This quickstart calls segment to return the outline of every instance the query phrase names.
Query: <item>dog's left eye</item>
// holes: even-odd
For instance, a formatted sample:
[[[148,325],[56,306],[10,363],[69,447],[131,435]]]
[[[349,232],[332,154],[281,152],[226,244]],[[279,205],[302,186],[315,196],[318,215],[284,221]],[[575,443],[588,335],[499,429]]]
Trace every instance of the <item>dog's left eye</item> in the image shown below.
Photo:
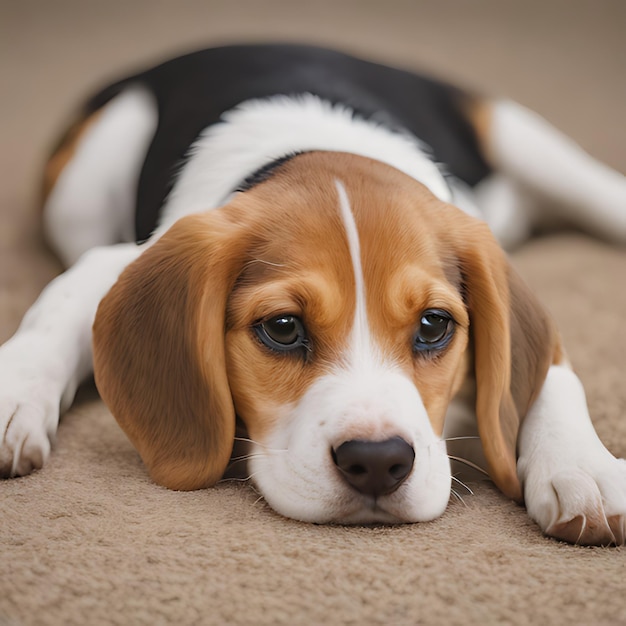
[[[414,350],[421,352],[427,352],[444,348],[449,342],[454,332],[454,321],[449,313],[445,311],[437,309],[428,309],[421,314],[420,325],[414,339]]]
[[[306,333],[302,322],[298,317],[291,315],[280,315],[259,323],[254,326],[254,330],[261,341],[268,347],[275,351],[284,352],[296,349],[306,345]]]

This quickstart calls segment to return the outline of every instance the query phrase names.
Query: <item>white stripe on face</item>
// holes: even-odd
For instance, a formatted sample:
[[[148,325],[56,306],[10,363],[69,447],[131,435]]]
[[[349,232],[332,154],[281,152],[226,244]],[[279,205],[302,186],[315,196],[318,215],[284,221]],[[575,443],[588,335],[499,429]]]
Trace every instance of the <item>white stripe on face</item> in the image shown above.
[[[365,287],[361,257],[359,234],[346,190],[341,181],[337,180],[335,182],[339,198],[339,203],[342,219],[347,236],[354,274],[356,298],[355,313],[351,337],[351,346],[352,352],[351,365],[362,364],[365,357],[371,359],[374,351],[371,339],[367,316]]]

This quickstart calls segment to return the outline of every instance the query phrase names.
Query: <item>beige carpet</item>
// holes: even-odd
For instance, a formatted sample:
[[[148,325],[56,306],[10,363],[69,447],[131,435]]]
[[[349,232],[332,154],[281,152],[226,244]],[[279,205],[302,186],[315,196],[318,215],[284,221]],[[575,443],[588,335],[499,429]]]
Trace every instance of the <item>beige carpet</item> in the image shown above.
[[[248,487],[232,485],[191,493],[174,493],[151,484],[133,449],[89,386],[62,422],[54,455],[46,469],[29,477],[0,483],[0,624],[604,624],[626,624],[626,550],[577,548],[544,538],[522,510],[487,484],[474,485],[475,493],[451,504],[443,518],[430,524],[368,528],[323,527],[294,522],[275,515]],[[622,171],[626,170],[625,2],[596,1],[366,0],[265,1],[1,0],[0,15],[0,341],[13,333],[23,312],[59,268],[40,241],[35,204],[38,171],[46,148],[78,97],[103,80],[141,62],[211,42],[278,39],[327,43],[412,67],[425,67],[492,92],[510,95],[540,111],[595,154]],[[578,235],[565,234],[532,242],[514,255],[519,268],[553,311],[586,388],[596,427],[613,452],[626,457],[626,253]]]

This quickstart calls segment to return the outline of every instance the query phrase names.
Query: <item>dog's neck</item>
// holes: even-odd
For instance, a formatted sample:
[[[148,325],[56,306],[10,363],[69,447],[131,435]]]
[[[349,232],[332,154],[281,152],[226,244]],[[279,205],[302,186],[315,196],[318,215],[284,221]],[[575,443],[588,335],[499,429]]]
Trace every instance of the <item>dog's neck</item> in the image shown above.
[[[437,164],[430,158],[428,148],[409,133],[393,131],[378,123],[360,118],[348,107],[335,105],[309,94],[297,96],[276,96],[268,99],[247,101],[223,115],[221,122],[205,129],[191,148],[188,160],[166,201],[159,231],[163,232],[179,218],[190,213],[218,207],[226,203],[232,194],[245,181],[274,161],[295,153],[317,150],[348,152],[387,163],[424,184],[443,201],[451,201],[451,190]]]

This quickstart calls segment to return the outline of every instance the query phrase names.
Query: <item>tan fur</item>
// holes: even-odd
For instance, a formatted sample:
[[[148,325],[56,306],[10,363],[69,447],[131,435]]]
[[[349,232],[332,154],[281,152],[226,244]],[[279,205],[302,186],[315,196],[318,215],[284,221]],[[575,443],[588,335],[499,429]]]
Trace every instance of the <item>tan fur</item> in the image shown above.
[[[492,108],[492,104],[489,100],[473,95],[465,93],[463,97],[462,108],[463,113],[474,129],[475,135],[480,147],[480,152],[488,162],[493,162],[491,151],[491,144]]]
[[[304,166],[309,184],[304,187],[301,167],[292,175],[292,169],[286,166],[276,178],[243,195],[249,212],[255,216],[250,225],[257,235],[257,243],[247,252],[249,257],[229,300],[227,318],[227,368],[237,414],[242,417],[252,439],[262,441],[265,433],[325,370],[329,364],[336,363],[345,347],[354,313],[355,299],[352,268],[347,242],[337,207],[336,193],[331,179],[309,167]],[[263,346],[251,330],[252,324],[279,314],[292,314],[301,317],[306,327],[313,332],[310,356],[277,355]]]
[[[270,179],[236,198],[226,207],[182,220],[125,272],[100,307],[94,329],[96,380],[102,395],[137,448],[155,480],[170,487],[188,489],[212,484],[222,476],[233,444],[235,413],[243,420],[251,438],[262,443],[265,433],[285,416],[316,378],[341,364],[352,325],[356,303],[353,268],[334,181],[339,179],[346,189],[359,234],[369,322],[373,339],[386,360],[403,368],[418,388],[435,432],[441,433],[448,404],[470,373],[476,376],[478,425],[491,475],[498,486],[511,498],[522,499],[517,475],[515,443],[519,424],[539,388],[559,343],[550,321],[512,269],[486,226],[436,199],[425,187],[386,165],[357,156],[318,152],[296,157],[281,167]],[[294,354],[276,354],[260,343],[251,326],[278,313],[301,316],[310,336],[310,350]],[[412,343],[422,310],[435,307],[449,311],[458,322],[454,338],[444,353],[434,357],[413,354]],[[468,371],[468,354],[475,361]]]
[[[226,375],[224,348],[224,317],[227,298],[240,268],[239,262],[248,235],[219,212],[208,216],[193,216],[181,221],[125,271],[99,307],[94,327],[94,362],[96,383],[103,398],[139,452],[155,481],[173,489],[192,489],[212,485],[222,476],[231,452],[235,429],[235,416]]]
[[[512,351],[511,374],[511,393],[519,416],[523,417],[527,412],[539,393],[549,367],[552,363],[560,363],[562,358],[562,348],[560,338],[553,321],[534,295],[512,267],[509,267],[508,275],[511,303],[511,337]],[[515,438],[517,437],[517,428],[514,428]],[[513,438],[513,431],[508,437]]]
[[[516,444],[519,427],[530,405],[535,398],[545,377],[557,344],[557,334],[549,317],[508,263],[486,225],[476,222],[463,229],[452,230],[466,288],[475,363],[477,423],[490,474],[494,481],[505,494],[519,502],[523,499],[516,469]]]

